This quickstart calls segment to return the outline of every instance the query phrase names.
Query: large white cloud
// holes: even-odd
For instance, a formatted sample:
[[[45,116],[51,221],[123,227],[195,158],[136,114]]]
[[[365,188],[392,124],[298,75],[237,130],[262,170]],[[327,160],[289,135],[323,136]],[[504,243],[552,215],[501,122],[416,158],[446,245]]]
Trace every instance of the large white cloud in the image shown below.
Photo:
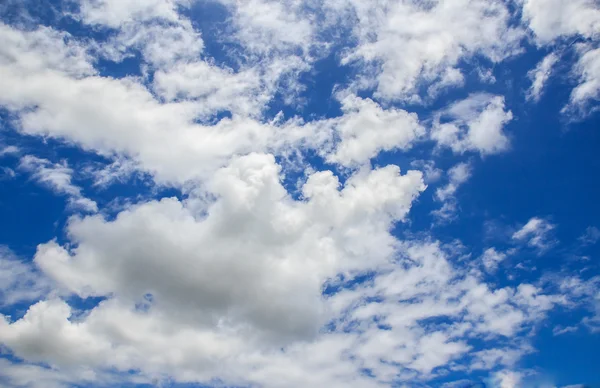
[[[159,293],[155,299],[142,300],[135,306],[117,293],[81,317],[64,302],[54,299],[36,304],[19,321],[1,323],[0,339],[19,356],[31,361],[48,362],[60,370],[113,369],[120,371],[138,369],[149,378],[158,378],[166,373],[180,381],[208,381],[216,377],[230,384],[254,383],[267,387],[287,386],[298,387],[313,383],[336,387],[351,386],[355,387],[385,386],[395,381],[415,382],[435,376],[441,368],[461,368],[450,361],[465,357],[472,348],[471,341],[489,341],[487,354],[475,354],[472,362],[475,369],[484,361],[487,369],[509,364],[507,357],[518,358],[514,345],[498,348],[494,338],[510,339],[544,319],[545,313],[557,303],[564,304],[562,297],[544,295],[534,286],[522,285],[517,288],[491,289],[474,278],[462,275],[436,243],[418,242],[398,245],[398,262],[382,264],[372,282],[343,289],[323,301],[332,315],[333,328],[307,340],[290,342],[281,351],[280,346],[250,335],[245,327],[235,329],[227,318],[208,326],[198,319],[191,322],[161,306]],[[375,378],[360,377],[360,368],[368,368]],[[452,323],[435,325],[426,320],[440,318]],[[279,297],[272,294],[272,299],[262,301],[265,305]]]
[[[218,202],[207,206],[191,199],[188,207],[174,199],[151,202],[120,214],[114,222],[106,222],[100,216],[71,221],[68,230],[71,239],[77,246],[71,253],[53,243],[40,246],[35,262],[55,279],[81,296],[114,294],[133,302],[141,300],[145,294],[152,294],[158,306],[185,321],[212,326],[221,323],[236,330],[255,329],[284,337],[301,338],[316,335],[325,318],[321,297],[321,286],[330,276],[362,269],[367,261],[371,266],[388,259],[393,241],[386,237],[390,221],[403,219],[412,201],[424,187],[419,173],[412,172],[400,177],[397,169],[390,167],[358,175],[347,181],[343,190],[338,192],[338,180],[329,173],[317,173],[309,178],[303,190],[308,202],[295,203],[279,183],[278,169],[271,156],[252,154],[237,160],[216,174],[209,185]],[[356,232],[363,238],[351,241]]]

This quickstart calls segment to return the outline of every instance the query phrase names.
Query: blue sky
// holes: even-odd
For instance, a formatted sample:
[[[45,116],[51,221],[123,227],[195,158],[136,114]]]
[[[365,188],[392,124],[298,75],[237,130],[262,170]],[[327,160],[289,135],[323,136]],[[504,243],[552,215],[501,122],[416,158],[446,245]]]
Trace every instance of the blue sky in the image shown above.
[[[600,383],[597,367],[600,342],[600,228],[599,185],[600,9],[594,0],[380,0],[247,0],[7,0],[0,7],[0,266],[0,385],[8,387],[498,387],[583,387]]]

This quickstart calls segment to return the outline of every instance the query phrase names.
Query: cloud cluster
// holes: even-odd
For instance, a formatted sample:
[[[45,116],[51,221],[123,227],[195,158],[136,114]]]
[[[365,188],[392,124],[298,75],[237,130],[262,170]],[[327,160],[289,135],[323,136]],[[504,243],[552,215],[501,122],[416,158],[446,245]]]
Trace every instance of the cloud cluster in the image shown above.
[[[102,188],[140,171],[158,188],[171,188],[174,196],[141,201],[109,215],[73,181],[78,174],[70,161],[53,162],[17,148],[3,148],[0,154],[20,154],[18,170],[67,199],[73,208],[89,212],[69,217],[63,236],[39,243],[32,263],[20,260],[0,249],[0,308],[26,303],[21,315],[0,315],[0,343],[12,356],[0,359],[0,383],[18,387],[67,387],[74,384],[113,386],[126,383],[198,382],[211,385],[282,387],[374,387],[422,383],[456,373],[483,371],[501,388],[519,385],[518,359],[533,351],[528,337],[556,306],[597,309],[597,280],[570,278],[556,290],[540,282],[518,282],[505,286],[487,283],[476,264],[492,276],[508,254],[490,247],[472,264],[428,233],[402,238],[399,230],[410,228],[412,207],[442,174],[433,159],[443,153],[451,160],[447,183],[432,192],[441,208],[432,213],[440,220],[457,216],[459,190],[473,175],[473,162],[463,160],[467,152],[489,157],[510,150],[509,124],[514,118],[503,96],[480,92],[467,93],[427,114],[413,113],[406,103],[426,104],[466,82],[461,65],[478,57],[493,64],[518,54],[528,26],[540,46],[576,33],[587,38],[574,71],[579,83],[571,95],[570,106],[585,107],[598,97],[595,7],[589,1],[521,1],[524,25],[516,23],[510,7],[495,0],[409,1],[218,0],[228,16],[215,28],[218,38],[212,43],[193,16],[195,2],[184,0],[80,0],[68,18],[91,35],[85,38],[46,25],[28,28],[0,21],[0,105],[18,136],[58,141],[96,159],[86,172]],[[303,113],[303,76],[328,57],[349,73],[347,82],[324,91],[340,112],[318,117]],[[535,217],[511,236],[512,240],[542,252],[553,246],[553,223]],[[531,99],[539,100],[557,57],[550,54],[532,73]],[[132,58],[138,67],[128,76],[116,77],[98,66],[100,61],[120,64]],[[400,155],[398,163],[416,168],[405,172],[380,155]],[[563,7],[563,15],[550,14],[544,3]],[[209,43],[221,46],[222,56],[212,56]],[[597,329],[597,313],[583,323]],[[419,162],[407,153],[419,147]]]
[[[600,10],[594,0],[523,0],[522,5],[523,9],[522,13],[523,19],[533,33],[536,43],[540,46],[560,45],[567,39],[574,42],[581,38],[588,42],[577,44],[576,55],[580,58],[572,71],[580,84],[572,92],[569,102],[562,111],[578,118],[587,116],[590,112],[592,101],[597,101],[600,91],[600,82],[598,52],[597,48],[600,36]],[[528,95],[535,100],[539,100],[542,89],[549,76],[550,69],[557,60],[556,54],[550,53],[532,72],[533,84]]]
[[[458,65],[461,60],[481,55],[493,62],[498,62],[518,51],[523,31],[510,25],[510,12],[503,2],[484,0],[437,1],[427,2],[385,0],[373,5],[357,0],[332,1],[332,6],[343,9],[350,15],[351,30],[359,43],[355,50],[344,58],[344,62],[364,61],[375,65],[375,78],[371,67],[367,67],[370,73],[365,75],[362,86],[374,86],[378,97],[391,100],[406,100],[419,101],[423,99],[420,93],[420,88],[429,88],[429,95],[436,95],[440,88],[462,86],[463,78]]]

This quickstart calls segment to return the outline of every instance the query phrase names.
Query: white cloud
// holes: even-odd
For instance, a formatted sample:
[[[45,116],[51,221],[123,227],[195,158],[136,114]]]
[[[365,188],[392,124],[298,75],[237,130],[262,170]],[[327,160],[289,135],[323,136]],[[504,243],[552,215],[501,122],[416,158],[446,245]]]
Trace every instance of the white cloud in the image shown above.
[[[600,241],[600,230],[596,227],[590,226],[592,227],[588,227],[583,235],[579,237],[579,241],[584,245],[592,245],[599,241]]]
[[[152,0],[141,2],[134,0],[82,0],[80,7],[80,15],[85,23],[95,25],[101,25],[116,28],[128,23],[146,21],[154,19],[161,19],[166,21],[177,22],[180,18],[177,7],[185,4],[186,0]]]
[[[4,43],[0,48],[0,62],[3,78],[9,76],[6,68],[11,68],[18,74],[10,74],[14,76],[21,76],[25,74],[34,74],[39,75],[49,71],[59,71],[75,78],[79,78],[97,73],[93,67],[91,58],[83,45],[72,39],[69,34],[57,31],[47,27],[40,27],[35,30],[24,33],[0,22],[0,35]],[[3,103],[10,105],[5,99],[10,96],[4,94]]]
[[[51,283],[38,272],[31,264],[18,259],[7,247],[0,246],[0,307],[9,306],[19,302],[37,301],[50,293],[51,287]]]
[[[543,93],[544,87],[546,86],[547,82],[551,75],[552,69],[558,60],[560,58],[554,53],[550,53],[541,61],[537,64],[536,68],[530,71],[528,75],[532,81],[532,84],[527,94],[527,98],[537,102],[539,101]]]
[[[600,99],[600,51],[596,44],[600,35],[600,9],[594,0],[523,0],[523,18],[535,35],[538,45],[550,45],[568,37],[579,36],[589,39],[587,43],[580,43],[576,45],[576,52],[579,58],[573,69],[573,73],[580,83],[573,89],[568,103],[562,111],[577,119],[587,116],[592,111],[597,110],[590,105]],[[534,82],[530,91],[529,96],[535,100],[539,99],[540,92],[548,77],[551,66],[556,60],[551,57],[546,57],[544,61],[539,64],[533,76]]]
[[[237,40],[252,53],[264,54],[273,51],[286,51],[299,48],[306,52],[314,42],[314,25],[306,13],[309,9],[304,1],[292,0],[275,1],[271,0],[251,0],[242,2],[230,0],[218,0],[232,9],[235,31]]]
[[[12,168],[6,167],[1,167],[0,170],[3,173],[1,174],[0,175],[0,179],[11,179],[16,177],[16,173]]]
[[[61,249],[50,244],[41,248],[37,260],[44,269],[62,273],[62,281],[71,286],[92,280],[95,272],[102,284],[113,280],[112,297],[80,317],[70,317],[74,312],[65,302],[53,299],[33,305],[23,318],[11,323],[0,321],[0,340],[25,360],[48,362],[59,370],[116,368],[117,372],[138,369],[149,379],[169,374],[179,381],[207,381],[217,377],[230,384],[252,383],[267,387],[287,386],[298,387],[310,384],[326,384],[333,387],[374,387],[400,381],[413,382],[436,376],[436,368],[449,365],[469,352],[471,338],[492,340],[499,336],[510,338],[544,319],[546,313],[560,298],[543,295],[539,289],[529,285],[492,290],[472,277],[465,277],[452,265],[437,243],[394,243],[400,263],[381,262],[379,273],[372,282],[341,290],[321,302],[333,319],[334,328],[302,341],[289,341],[282,352],[279,341],[267,340],[251,330],[261,318],[238,315],[234,304],[222,311],[229,315],[209,324],[206,314],[228,301],[219,297],[204,307],[206,293],[192,292],[195,297],[175,301],[189,305],[189,309],[179,308],[176,313],[163,302],[170,292],[176,292],[182,279],[178,277],[173,290],[163,288],[181,263],[191,276],[201,276],[181,261],[186,256],[172,257],[170,266],[163,267],[162,278],[147,279],[151,271],[139,272],[142,267],[160,265],[135,242],[129,246],[137,248],[130,259],[143,260],[147,266],[137,267],[127,280],[135,283],[129,286],[122,277],[129,272],[112,267],[113,275],[122,274],[118,279],[105,277],[102,272],[109,270],[108,257],[98,258],[97,271],[90,270],[91,256],[83,261],[83,254],[104,253],[93,248],[91,240],[81,241],[73,258],[55,258],[50,268],[39,261],[49,260],[52,253],[43,251]],[[288,288],[278,289],[267,299],[247,305],[249,310],[262,304],[263,309],[278,309],[280,313],[269,322],[271,335],[289,329],[285,311],[313,309],[314,304],[298,304],[303,295],[291,294],[295,303],[278,304],[278,299]],[[138,208],[100,227],[98,237],[89,232],[73,230],[98,226],[81,224],[70,228],[72,235],[106,241],[107,232],[124,233],[119,228],[133,224],[132,216],[147,209]],[[235,299],[249,301],[264,286],[281,284],[277,266],[267,273],[270,280],[267,284],[256,282],[248,275],[238,279],[239,287],[221,289],[230,291],[240,290]],[[510,363],[518,359],[519,353],[510,350],[496,351],[493,340],[489,345],[489,356],[478,356],[490,365]],[[305,272],[292,267],[289,282],[307,281],[297,277],[317,273],[332,262],[321,256]],[[153,298],[138,298],[137,306],[127,298],[127,289],[153,293]],[[232,253],[237,265],[247,268],[253,263],[249,256]],[[220,277],[212,283],[189,283],[194,288],[214,287],[230,278]],[[423,322],[429,318],[447,318],[451,325],[430,325]],[[205,271],[217,271],[220,261],[204,261]],[[369,368],[376,377],[372,380],[357,373],[360,368]],[[351,256],[359,252],[357,245],[348,247],[347,241],[343,248]],[[161,224],[167,231],[172,226],[156,218],[154,228]],[[66,276],[68,267],[84,277]],[[288,238],[270,242],[297,245]],[[364,198],[345,193],[343,188],[340,198]],[[79,222],[97,223],[97,216]],[[380,250],[378,254],[389,255],[395,250]],[[381,241],[372,240],[371,252]],[[229,266],[226,272],[231,275],[237,268]],[[375,322],[386,325],[391,329],[380,329]],[[311,256],[298,255],[298,259],[310,260]],[[221,291],[215,288],[211,296],[217,297]],[[186,223],[191,227],[196,221],[190,218]],[[296,289],[305,295],[309,288]],[[357,222],[356,216],[344,222]],[[237,234],[239,241],[250,241]],[[181,234],[173,230],[173,239]],[[114,288],[120,278],[124,283]],[[291,265],[290,258],[281,257]],[[155,249],[161,241],[154,241]]]
[[[121,384],[126,378],[122,375],[120,379],[110,378],[104,374],[90,369],[85,370],[58,370],[37,365],[27,364],[2,358],[0,361],[0,380],[9,387],[46,388],[68,388],[80,383],[89,384]],[[141,383],[148,382],[138,378],[131,378],[132,382],[137,382]]]
[[[517,241],[524,242],[529,246],[543,252],[547,250],[557,243],[550,234],[554,230],[556,226],[545,220],[537,217],[533,217],[520,229],[512,235],[512,239]]]
[[[146,64],[156,69],[171,69],[180,63],[199,61],[204,45],[199,33],[194,30],[189,20],[181,20],[176,25],[165,26],[160,23],[128,24],[121,26],[118,34],[99,48],[104,54],[115,61],[119,61],[124,57],[132,54],[132,49],[140,51]]]
[[[574,68],[574,73],[578,79],[579,85],[574,88],[570,96],[569,104],[564,109],[565,112],[573,112],[579,116],[583,116],[587,115],[591,104],[600,100],[600,48],[593,48],[585,44],[578,47],[580,57]],[[592,108],[593,111],[598,108]]]
[[[569,303],[571,307],[582,308],[587,311],[587,315],[580,323],[586,326],[590,331],[595,332],[600,331],[600,291],[600,278],[598,276],[586,279],[576,276],[566,276],[556,282],[559,284],[559,290],[569,296]]]
[[[320,142],[329,138],[311,132],[315,127],[299,127],[296,122],[284,123],[263,123],[245,114],[259,112],[271,93],[275,93],[278,78],[289,70],[285,65],[280,66],[278,61],[269,64],[261,73],[267,77],[259,86],[245,77],[253,71],[236,74],[215,68],[209,71],[210,76],[222,80],[220,88],[189,85],[184,89],[166,71],[157,73],[156,89],[167,97],[173,97],[182,92],[197,99],[162,103],[137,79],[127,77],[119,79],[95,76],[91,61],[79,44],[50,29],[41,29],[26,33],[3,25],[0,33],[10,37],[0,49],[0,87],[11,92],[0,96],[0,103],[18,114],[20,130],[28,135],[49,136],[68,141],[109,158],[130,158],[143,170],[152,174],[158,183],[181,185],[191,180],[205,179],[234,155],[286,148],[297,143],[310,147],[320,147]],[[199,124],[198,120],[219,112],[230,111],[234,116],[230,119],[223,119],[216,123]],[[203,69],[202,63],[185,65]]]
[[[594,0],[523,0],[523,19],[528,23],[529,27],[534,33],[536,37],[541,44],[547,44],[558,38],[578,34],[587,37],[598,36],[598,31],[600,31],[600,10]]]
[[[235,159],[208,182],[209,195],[181,202],[175,199],[147,202],[120,213],[112,222],[97,215],[72,219],[67,229],[70,244],[63,247],[52,241],[39,247],[34,263],[46,274],[80,296],[103,295],[110,298],[79,317],[63,300],[51,299],[34,304],[21,320],[1,322],[0,340],[18,356],[32,362],[47,362],[59,370],[115,368],[119,372],[138,368],[147,379],[168,375],[182,382],[220,378],[231,384],[256,383],[267,387],[319,385],[368,387],[391,382],[431,378],[438,368],[469,353],[472,336],[511,337],[540,321],[559,299],[529,285],[494,290],[456,269],[437,243],[401,243],[388,233],[393,221],[404,220],[414,198],[425,188],[418,172],[401,175],[396,167],[357,171],[340,189],[338,180],[329,172],[314,172],[303,187],[304,201],[292,200],[280,184],[279,169],[272,156],[253,154]],[[328,298],[320,294],[324,282],[374,269],[378,272],[372,282],[343,289]],[[446,316],[453,324],[431,327],[421,321]],[[357,377],[359,368],[370,368],[377,378]],[[328,334],[318,330],[330,319],[336,328]],[[375,316],[392,330],[383,330],[373,323]],[[372,297],[382,298],[382,302],[374,303]]]
[[[509,140],[503,131],[503,127],[514,118],[511,111],[505,111],[504,97],[485,94],[472,94],[467,98],[453,104],[436,116],[430,137],[437,142],[440,147],[450,147],[454,153],[463,153],[467,151],[477,151],[483,155],[499,153],[509,148]],[[450,121],[441,121],[445,117]]]
[[[485,269],[487,273],[493,273],[497,270],[499,263],[505,260],[507,256],[506,253],[499,252],[494,248],[487,248],[481,257],[482,262]]]
[[[472,166],[468,163],[460,163],[452,167],[448,172],[449,181],[447,185],[437,189],[435,193],[435,199],[443,204],[441,208],[432,212],[432,214],[442,221],[446,221],[451,219],[456,215],[458,205],[455,195],[460,186],[467,182],[472,173]]]
[[[451,168],[448,172],[449,182],[447,185],[442,188],[438,188],[436,191],[436,198],[441,201],[445,201],[454,196],[459,187],[463,184],[467,182],[470,177],[471,177],[472,171],[471,165],[468,163],[459,163]]]
[[[526,344],[525,346],[509,348],[499,348],[480,351],[474,354],[474,360],[470,367],[474,370],[492,370],[499,366],[504,367],[514,367],[523,356],[532,352],[533,348]]]
[[[1,297],[12,302],[34,299],[24,317],[0,319],[0,342],[26,364],[0,360],[0,376],[14,385],[57,387],[95,382],[113,386],[129,380],[160,385],[162,380],[290,388],[312,386],[365,388],[420,383],[456,370],[511,368],[531,349],[527,337],[555,306],[584,301],[594,309],[593,283],[564,285],[564,296],[527,283],[497,288],[463,267],[454,250],[430,238],[402,242],[392,232],[397,223],[406,221],[413,202],[440,174],[432,160],[419,165],[426,175],[389,166],[372,169],[368,162],[383,151],[408,150],[426,134],[416,115],[386,104],[391,100],[423,102],[465,82],[460,67],[464,60],[481,55],[495,63],[517,52],[523,32],[508,26],[511,16],[505,4],[491,0],[461,0],[449,2],[378,2],[339,0],[322,5],[310,0],[221,1],[229,11],[223,40],[232,68],[217,63],[205,50],[202,33],[178,10],[191,4],[188,0],[83,0],[79,20],[95,29],[110,32],[108,41],[78,40],[68,34],[43,27],[26,31],[0,23],[0,89],[0,104],[16,117],[14,124],[22,134],[53,138],[110,160],[105,167],[86,172],[101,186],[141,170],[157,183],[175,186],[183,197],[141,201],[110,217],[99,214],[69,218],[65,239],[39,244],[33,265],[0,258],[0,276],[9,279]],[[279,114],[270,120],[265,113],[274,96],[294,104],[302,87],[297,77],[332,48],[327,33],[344,34],[350,25],[356,53],[342,52],[343,62],[356,64],[359,75],[339,97],[342,108],[341,116],[308,121]],[[505,151],[510,143],[502,128],[513,118],[500,96],[473,94],[441,111],[434,119],[432,139],[460,154],[471,150],[486,155]],[[96,208],[72,182],[73,171],[66,163],[55,163],[28,155],[21,159],[21,168],[33,173],[34,178],[84,206]],[[288,172],[277,158],[311,150],[343,171],[344,179],[298,162],[293,171],[304,171],[296,199],[282,186]],[[93,66],[99,57],[116,61],[140,54],[142,77],[102,77]],[[448,171],[449,183],[434,194],[444,205],[455,203],[456,192],[471,174],[469,163],[460,163]],[[527,226],[514,237],[538,248],[545,239],[538,236],[543,227]],[[98,296],[105,300],[81,312],[64,291],[83,297]],[[490,272],[502,259],[502,253],[489,248],[480,260]],[[372,100],[354,92],[365,86],[378,89]],[[57,284],[49,292],[46,287],[47,277]],[[596,314],[584,322],[593,328]],[[231,118],[216,120],[226,112]]]
[[[559,326],[555,326],[557,327],[554,327],[552,332],[554,336],[557,336],[575,332],[579,330],[577,326],[569,326],[565,327]]]
[[[98,208],[97,203],[82,195],[81,188],[72,183],[73,170],[69,168],[66,162],[54,164],[47,159],[43,159],[30,155],[25,155],[20,160],[19,169],[31,173],[32,177],[41,184],[47,187],[58,194],[65,195],[68,197],[68,202],[71,207],[89,212],[97,212]]]
[[[18,154],[20,151],[21,150],[17,147],[12,145],[10,146],[5,146],[1,149],[0,150],[0,157],[5,157],[3,156]]]
[[[338,118],[324,121],[316,124],[334,128],[334,137],[339,137],[339,142],[331,154],[327,155],[327,161],[347,166],[354,166],[363,164],[375,157],[382,151],[401,150],[409,149],[418,138],[425,134],[425,130],[419,123],[417,115],[409,113],[403,110],[391,108],[386,110],[382,109],[378,104],[370,99],[364,99],[350,95],[341,99],[343,115]]]
[[[391,220],[401,220],[406,214],[413,199],[424,187],[419,173],[412,172],[400,177],[396,168],[390,167],[355,176],[347,181],[343,191],[337,192],[338,180],[329,173],[316,173],[309,178],[303,189],[308,202],[299,204],[291,200],[279,182],[279,171],[271,156],[253,154],[239,159],[217,173],[210,186],[219,200],[210,206],[192,202],[206,217],[200,218],[187,206],[174,199],[147,203],[120,214],[114,222],[106,222],[99,216],[71,221],[67,231],[78,247],[70,252],[52,242],[40,247],[35,262],[55,279],[81,296],[114,294],[133,302],[150,293],[168,314],[178,314],[183,321],[212,326],[220,322],[234,330],[249,331],[248,336],[267,333],[280,338],[311,337],[317,333],[325,318],[320,292],[321,283],[340,272],[354,271],[362,268],[363,255],[372,256],[372,262],[386,260],[386,254],[391,248],[386,232]],[[361,241],[352,241],[352,235],[363,229]],[[326,232],[334,227],[333,235]]]
[[[495,376],[496,384],[498,384],[498,388],[517,388],[521,386],[522,379],[524,377],[522,373],[513,371],[506,370],[498,372]]]
[[[420,101],[419,86],[432,86],[429,91],[436,95],[444,88],[462,84],[462,79],[458,65],[461,60],[480,54],[496,63],[518,51],[522,32],[509,26],[510,13],[504,4],[496,1],[482,0],[437,1],[424,4],[410,1],[380,1],[376,5],[358,0],[333,1],[330,7],[338,11],[346,9],[349,15],[344,17],[358,41],[358,47],[344,58],[344,63],[359,61],[376,64],[375,79],[368,83],[378,88],[376,95],[384,99]],[[374,77],[365,73],[367,79]],[[368,72],[373,70],[369,65]]]
[[[435,162],[432,160],[415,160],[411,162],[411,167],[419,169],[423,172],[424,178],[425,183],[428,184],[437,182],[441,178],[443,171],[440,169],[435,167]]]

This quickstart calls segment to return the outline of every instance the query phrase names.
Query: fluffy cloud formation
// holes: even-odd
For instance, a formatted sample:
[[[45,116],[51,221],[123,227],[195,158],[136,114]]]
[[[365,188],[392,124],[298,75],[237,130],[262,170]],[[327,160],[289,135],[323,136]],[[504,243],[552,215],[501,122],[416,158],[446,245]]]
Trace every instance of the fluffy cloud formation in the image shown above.
[[[528,23],[530,28],[534,33],[539,42],[544,44],[560,37],[579,34],[585,37],[590,37],[597,36],[600,29],[600,11],[593,0],[523,0],[523,17]]]
[[[483,155],[494,154],[504,151],[509,147],[509,140],[503,130],[504,126],[513,119],[512,111],[506,111],[503,97],[484,94],[474,94],[463,100],[456,102],[437,115],[432,131],[431,136],[441,147],[449,147],[454,153],[463,153],[469,151],[477,151]]]
[[[318,122],[318,125],[326,126],[333,129],[333,134],[340,140],[333,151],[326,157],[327,161],[347,166],[354,166],[363,164],[378,155],[381,151],[400,150],[409,149],[417,139],[425,134],[425,129],[419,124],[418,117],[403,110],[391,109],[384,110],[376,103],[370,99],[363,99],[350,95],[341,99],[343,115],[334,119]]]
[[[0,307],[6,307],[17,303],[38,300],[44,297],[50,293],[51,286],[50,282],[34,269],[30,263],[20,260],[6,247],[0,245]]]
[[[88,213],[71,216],[55,238],[43,237],[31,262],[16,259],[8,250],[0,250],[0,345],[11,357],[0,358],[0,384],[18,387],[189,383],[270,387],[381,387],[428,382],[477,370],[503,388],[520,384],[519,359],[533,351],[531,336],[554,308],[585,308],[589,315],[581,324],[595,331],[598,326],[598,280],[571,277],[554,287],[543,282],[517,280],[507,285],[487,283],[485,275],[493,275],[508,253],[490,247],[478,258],[457,240],[446,246],[429,230],[412,233],[412,210],[430,185],[438,210],[421,212],[428,227],[457,215],[459,189],[471,178],[474,163],[462,157],[470,151],[485,156],[509,151],[510,139],[504,128],[514,118],[503,96],[470,90],[427,111],[447,90],[468,84],[464,64],[481,60],[493,65],[520,53],[525,28],[515,24],[513,8],[495,0],[402,1],[218,0],[223,21],[197,15],[196,3],[186,0],[80,0],[65,18],[78,27],[69,33],[40,22],[29,28],[0,21],[0,106],[15,139],[50,140],[69,148],[69,158],[91,159],[83,173],[94,179],[95,186],[79,188],[71,159],[55,163],[26,147],[2,148],[0,155],[19,155],[18,169]],[[549,32],[541,1],[523,1],[523,16],[541,45],[573,33],[594,39],[595,22],[577,16],[587,2],[562,3],[579,20],[576,28],[561,19],[557,32]],[[573,73],[581,83],[573,92],[569,106],[586,108],[597,99],[594,42],[579,46],[581,55]],[[94,188],[108,189],[115,181],[124,186],[138,172],[152,191],[147,197],[131,195],[122,209],[103,209],[82,194]],[[552,223],[534,217],[511,238],[542,252],[552,247]],[[312,116],[305,81],[330,65],[343,79],[313,88],[331,106]],[[548,56],[532,74],[532,99],[540,97],[554,59]],[[124,60],[135,63],[129,76],[113,76],[107,67],[126,66]],[[445,184],[435,187],[442,173],[436,166],[450,166]],[[477,68],[481,79],[490,83],[494,75]]]
[[[471,277],[463,278],[448,261],[448,256],[435,244],[414,243],[403,246],[402,266],[385,264],[373,282],[337,292],[325,300],[333,320],[331,330],[305,342],[291,342],[282,350],[247,334],[248,327],[233,328],[231,320],[223,319],[216,324],[205,326],[198,318],[187,324],[186,317],[166,313],[159,297],[149,297],[137,303],[135,308],[118,295],[112,297],[81,318],[72,317],[74,311],[65,303],[56,299],[38,303],[31,307],[23,318],[13,323],[3,322],[0,339],[14,350],[17,356],[33,361],[50,361],[54,366],[62,369],[113,368],[122,371],[140,367],[147,375],[157,377],[166,372],[183,381],[208,381],[218,377],[232,384],[255,383],[264,386],[304,386],[310,383],[326,383],[330,386],[372,386],[386,385],[395,381],[413,381],[435,376],[437,369],[466,354],[470,349],[469,341],[502,337],[509,338],[539,322],[553,305],[562,302],[560,298],[540,294],[540,290],[530,285],[492,290]],[[453,322],[450,326],[425,324],[426,319],[444,318]],[[359,368],[368,368],[376,379],[361,377],[356,374]],[[488,369],[502,362],[503,357],[488,359]],[[500,348],[494,351],[501,354],[509,349]],[[472,362],[480,363],[478,355]]]
[[[497,62],[517,52],[522,35],[520,29],[509,26],[510,12],[502,2],[483,0],[437,1],[424,3],[409,1],[383,1],[373,5],[357,0],[332,1],[332,7],[344,9],[350,14],[351,29],[359,42],[358,48],[344,58],[344,62],[363,61],[375,64],[375,80],[365,79],[370,85],[375,84],[378,97],[391,100],[420,100],[419,87],[434,85],[434,89],[462,85],[463,77],[457,67],[461,59],[479,55],[483,55],[493,62]]]
[[[400,220],[406,215],[413,199],[424,187],[419,173],[412,172],[400,177],[396,168],[389,167],[351,178],[339,194],[337,179],[329,173],[317,173],[309,178],[303,189],[307,203],[293,203],[279,183],[277,166],[271,156],[252,154],[235,161],[228,167],[218,172],[210,185],[218,201],[206,208],[192,200],[195,213],[175,199],[151,202],[119,215],[115,221],[108,223],[97,217],[71,221],[68,232],[77,248],[71,253],[53,243],[40,246],[35,261],[44,271],[82,297],[116,294],[134,303],[148,294],[170,315],[190,314],[184,321],[215,326],[220,322],[234,330],[270,333],[275,336],[300,338],[316,334],[323,321],[320,287],[327,278],[362,269],[361,254],[373,256],[371,261],[383,261],[391,248],[374,244],[385,242],[385,232],[391,220]],[[327,235],[330,228],[344,233],[365,228],[361,241],[351,242],[351,235]],[[207,217],[198,219],[196,212],[206,213]],[[349,248],[356,252],[344,253]]]
[[[579,118],[590,114],[590,103],[599,99],[600,87],[600,63],[597,45],[600,34],[600,10],[594,0],[523,0],[523,18],[533,32],[538,45],[551,45],[562,39],[574,37],[582,37],[593,43],[582,43],[577,45],[576,53],[580,58],[572,71],[579,80],[579,85],[572,91],[570,99],[563,112]],[[540,92],[548,76],[549,69],[556,60],[552,57],[546,57],[543,62],[539,64],[533,76],[534,81],[530,93],[531,98],[538,101]]]

